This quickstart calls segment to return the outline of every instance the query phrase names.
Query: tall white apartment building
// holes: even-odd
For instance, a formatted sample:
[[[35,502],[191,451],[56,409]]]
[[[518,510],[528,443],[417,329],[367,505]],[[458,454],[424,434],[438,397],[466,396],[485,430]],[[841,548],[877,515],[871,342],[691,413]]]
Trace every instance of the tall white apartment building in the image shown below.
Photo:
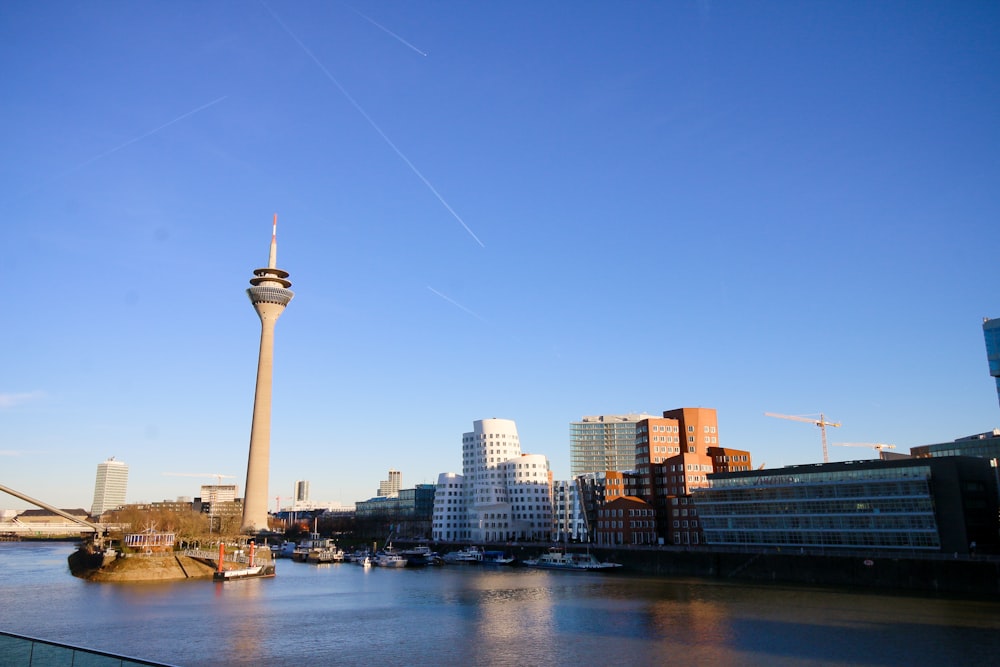
[[[99,517],[105,512],[116,508],[125,504],[128,475],[128,467],[123,461],[118,461],[111,457],[98,465],[92,506],[90,512],[92,516]]]
[[[309,500],[309,481],[305,480],[300,480],[295,482],[293,496],[293,500],[296,504],[308,502]]]
[[[552,507],[552,487],[548,461],[544,455],[522,454],[515,422],[494,418],[475,421],[473,431],[463,434],[463,474],[446,473],[439,477],[435,498],[432,533],[436,541],[498,542],[512,540],[550,540],[553,532]]]

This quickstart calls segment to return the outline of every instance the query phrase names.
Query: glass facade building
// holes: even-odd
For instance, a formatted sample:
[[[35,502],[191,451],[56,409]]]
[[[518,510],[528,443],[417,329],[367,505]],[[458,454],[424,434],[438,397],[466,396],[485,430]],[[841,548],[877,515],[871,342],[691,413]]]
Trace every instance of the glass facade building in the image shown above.
[[[885,461],[859,461],[710,475],[710,488],[693,490],[693,496],[707,545],[770,547],[884,549],[914,551],[967,552],[973,542],[983,550],[997,549],[997,490],[988,461],[971,457],[944,458]]]
[[[581,421],[570,423],[570,432],[571,477],[575,478],[580,475],[612,471],[628,471],[635,467],[636,425],[639,421],[652,417],[647,414],[584,416]]]
[[[994,319],[984,318],[983,327],[989,369],[990,375],[995,378],[998,395],[998,400],[1000,400],[1000,318]]]
[[[951,442],[917,446],[910,448],[911,456],[918,458],[933,458],[951,456],[974,456],[989,459],[1000,459],[1000,428],[992,431],[957,439]]]

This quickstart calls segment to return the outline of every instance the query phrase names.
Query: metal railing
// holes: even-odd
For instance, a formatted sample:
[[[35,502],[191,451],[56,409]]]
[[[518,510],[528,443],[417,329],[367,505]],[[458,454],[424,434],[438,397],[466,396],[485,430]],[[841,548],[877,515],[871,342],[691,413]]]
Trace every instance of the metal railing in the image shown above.
[[[47,667],[51,665],[70,665],[92,667],[130,667],[134,666],[173,667],[167,663],[156,662],[114,654],[26,636],[0,631],[0,656],[5,667]]]

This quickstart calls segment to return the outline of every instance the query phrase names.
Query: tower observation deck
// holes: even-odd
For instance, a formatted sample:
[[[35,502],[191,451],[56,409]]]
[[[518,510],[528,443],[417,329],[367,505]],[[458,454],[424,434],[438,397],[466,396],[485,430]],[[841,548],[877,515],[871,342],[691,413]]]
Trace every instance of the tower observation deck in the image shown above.
[[[273,224],[268,266],[254,270],[247,293],[261,321],[261,333],[256,383],[241,530],[250,533],[267,530],[267,509],[269,464],[274,332],[276,322],[294,295],[290,288],[289,273],[276,267],[276,227],[277,217],[275,214]]]

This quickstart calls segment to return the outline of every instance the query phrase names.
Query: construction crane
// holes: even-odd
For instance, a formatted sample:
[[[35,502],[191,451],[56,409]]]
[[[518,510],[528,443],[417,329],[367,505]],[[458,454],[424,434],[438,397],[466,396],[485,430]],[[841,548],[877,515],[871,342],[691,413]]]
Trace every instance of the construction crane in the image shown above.
[[[829,462],[827,443],[826,430],[826,426],[836,427],[840,427],[841,423],[827,422],[823,413],[819,413],[819,420],[812,416],[794,416],[765,412],[765,416],[780,418],[814,424],[820,427],[821,431],[823,458],[824,464]]]
[[[893,444],[873,443],[832,443],[836,446],[871,447],[880,453],[885,450],[890,449],[894,449],[897,447]]]
[[[221,486],[221,480],[224,478],[235,478],[235,476],[215,473],[172,473],[168,472],[162,474],[169,476],[197,477],[204,478],[215,478],[217,481],[217,486]]]

